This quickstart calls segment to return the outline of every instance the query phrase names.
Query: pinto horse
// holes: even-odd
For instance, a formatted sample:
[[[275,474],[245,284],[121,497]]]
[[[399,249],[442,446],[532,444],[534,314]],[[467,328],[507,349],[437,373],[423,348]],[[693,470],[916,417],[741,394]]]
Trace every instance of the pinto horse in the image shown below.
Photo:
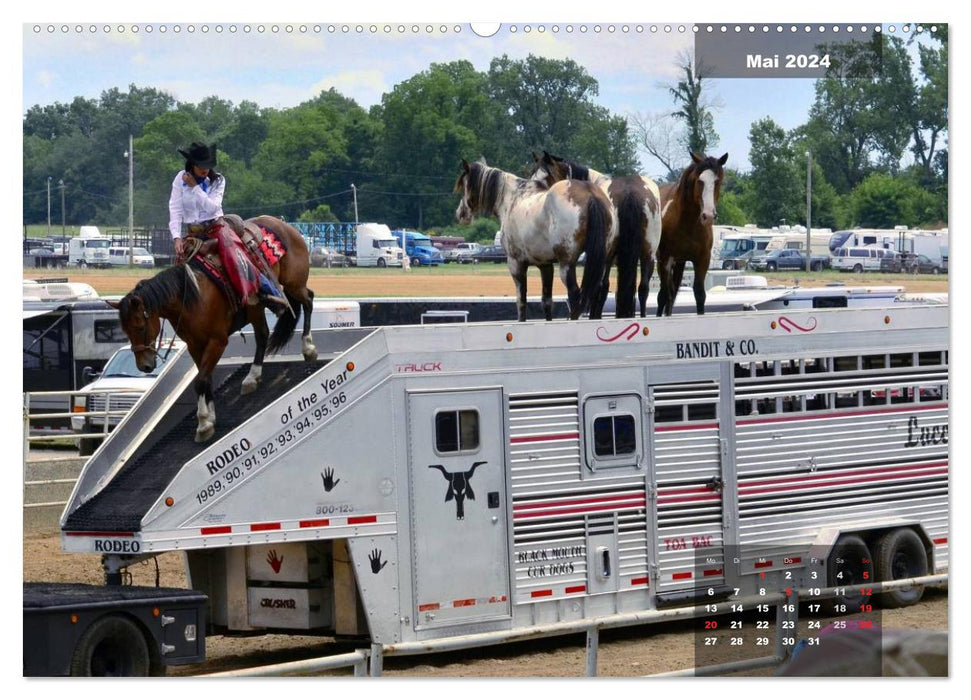
[[[662,213],[662,234],[657,256],[658,271],[661,282],[659,291],[657,316],[671,315],[683,274],[686,261],[692,261],[694,273],[693,290],[698,314],[704,314],[706,297],[705,280],[709,266],[713,241],[712,227],[717,215],[717,204],[724,175],[723,167],[729,157],[727,152],[719,158],[691,153],[692,164],[684,169],[677,183],[665,185],[661,189]]]
[[[518,321],[526,321],[526,286],[528,265],[535,265],[541,270],[542,304],[546,320],[552,320],[552,296],[553,262],[558,263],[561,278],[568,291],[570,318],[574,320],[589,308],[591,318],[599,318],[599,310],[594,305],[599,293],[608,253],[616,245],[617,229],[609,201],[601,190],[589,183],[572,180],[555,183],[553,187],[487,166],[484,159],[471,164],[462,159],[462,171],[454,187],[462,196],[455,216],[462,225],[470,223],[474,214],[496,215],[503,231],[502,245],[506,253],[508,268],[516,284]],[[576,271],[577,261],[582,252],[586,254],[581,284],[577,286]]]
[[[227,345],[229,335],[247,325],[253,326],[256,349],[253,363],[241,386],[242,395],[254,391],[260,382],[265,352],[276,352],[284,346],[293,334],[302,308],[304,317],[302,354],[307,361],[315,361],[317,354],[311,332],[311,317],[314,293],[307,286],[310,263],[306,243],[297,230],[275,217],[262,216],[248,220],[275,235],[288,251],[272,267],[294,312],[279,317],[270,335],[262,304],[239,307],[205,274],[196,270],[189,264],[180,264],[166,269],[155,276],[141,281],[119,301],[109,303],[119,310],[121,326],[131,343],[137,367],[145,373],[154,370],[161,340],[162,320],[170,321],[176,335],[183,340],[198,370],[194,385],[198,398],[196,442],[206,442],[215,432],[215,411],[211,379],[212,373]]]
[[[610,177],[590,168],[544,152],[541,157],[533,153],[534,167],[532,178],[551,186],[556,182],[569,179],[588,181],[602,189],[607,195],[612,205],[614,216],[618,223],[618,243],[615,257],[618,270],[615,317],[628,318],[635,316],[634,295],[637,279],[637,266],[640,261],[642,274],[639,292],[641,317],[645,316],[648,285],[653,272],[654,258],[661,236],[660,196],[658,187],[654,181],[642,175]],[[609,289],[609,273],[615,258],[609,258],[607,264],[598,304],[602,310]]]

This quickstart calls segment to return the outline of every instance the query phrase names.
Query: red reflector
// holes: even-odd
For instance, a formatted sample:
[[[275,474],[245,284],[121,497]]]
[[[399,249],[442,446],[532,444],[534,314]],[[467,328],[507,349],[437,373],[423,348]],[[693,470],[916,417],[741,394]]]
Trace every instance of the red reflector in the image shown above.
[[[587,591],[585,585],[574,586],[566,587],[565,591],[567,594],[580,593]]]
[[[723,569],[710,569],[704,571],[703,574],[705,577],[712,576],[719,576],[723,574]]]
[[[349,517],[347,520],[348,525],[375,523],[377,522],[377,516],[361,516],[359,517]]]
[[[427,611],[438,610],[440,607],[438,603],[433,603],[431,604],[425,604],[419,606],[419,612],[425,612]]]
[[[307,520],[299,522],[299,527],[304,528],[308,528],[327,527],[330,523],[328,519],[318,519],[316,520]]]
[[[463,599],[459,600],[456,600],[452,602],[453,607],[462,607],[473,606],[477,603],[475,599]]]
[[[938,538],[933,540],[933,543],[936,545],[946,544],[948,541],[948,537],[943,537],[945,538]]]
[[[553,592],[552,589],[548,589],[544,590],[534,591],[529,595],[534,598],[541,597],[552,596]]]
[[[679,572],[672,575],[673,580],[680,580],[691,579],[693,575],[692,572]]]
[[[634,585],[645,585],[649,583],[649,577],[643,577],[639,578],[632,579],[631,584]]]
[[[253,532],[263,531],[278,530],[282,529],[280,523],[257,523],[250,525],[250,531]]]
[[[763,568],[767,568],[772,566],[772,562],[770,559],[769,561],[759,562],[755,562],[754,566],[756,569]]]
[[[200,530],[202,535],[230,534],[232,530],[231,526],[219,526],[217,527],[205,527]]]

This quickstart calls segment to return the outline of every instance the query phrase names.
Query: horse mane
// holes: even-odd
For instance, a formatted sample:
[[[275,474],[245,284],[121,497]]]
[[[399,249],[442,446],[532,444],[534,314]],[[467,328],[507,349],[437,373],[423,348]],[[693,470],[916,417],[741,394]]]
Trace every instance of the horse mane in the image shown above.
[[[470,164],[468,174],[467,172],[469,190],[475,193],[478,213],[493,213],[497,204],[502,198],[505,187],[504,173],[500,169],[491,167],[482,162],[477,161]]]
[[[174,297],[178,297],[186,309],[190,309],[200,302],[200,293],[195,279],[190,277],[192,273],[186,265],[178,265],[167,268],[152,278],[141,280],[133,290],[123,297],[119,305],[120,316],[123,320],[129,316],[131,308],[131,297],[138,296],[148,313],[157,313]]]

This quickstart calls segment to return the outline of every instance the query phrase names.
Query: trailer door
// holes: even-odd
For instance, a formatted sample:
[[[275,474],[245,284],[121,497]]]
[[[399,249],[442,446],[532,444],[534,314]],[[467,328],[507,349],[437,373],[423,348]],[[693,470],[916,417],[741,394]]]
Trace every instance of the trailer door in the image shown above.
[[[413,551],[414,618],[418,629],[505,618],[512,614],[509,594],[507,512],[501,389],[452,391],[409,394],[409,448]]]
[[[650,402],[650,446],[656,539],[652,571],[652,589],[656,595],[695,589],[722,588],[725,582],[724,502],[724,465],[726,450],[722,432],[718,364],[711,364],[650,367],[648,374],[648,394]]]

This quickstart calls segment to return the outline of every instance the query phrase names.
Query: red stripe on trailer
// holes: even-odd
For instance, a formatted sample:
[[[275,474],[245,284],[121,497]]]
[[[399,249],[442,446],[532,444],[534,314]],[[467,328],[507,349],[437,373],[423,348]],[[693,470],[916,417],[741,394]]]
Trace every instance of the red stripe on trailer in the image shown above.
[[[945,544],[949,541],[947,537],[942,537],[944,538],[938,538],[933,540],[934,545],[940,545]]]
[[[256,523],[250,525],[250,531],[253,532],[265,531],[280,530],[282,525],[278,522],[274,523]]]
[[[767,568],[773,565],[772,559],[767,561],[759,562],[755,562],[753,566],[757,569],[762,568]]]
[[[231,526],[215,526],[213,527],[205,527],[200,529],[201,535],[231,534],[232,530]]]
[[[801,490],[830,486],[861,484],[869,482],[884,481],[920,476],[927,477],[947,475],[948,468],[935,468],[947,463],[935,463],[922,466],[911,466],[866,470],[857,470],[848,474],[828,476],[824,475],[776,481],[753,482],[752,485],[769,484],[763,488],[751,488],[748,484],[739,486],[739,494],[743,496]]]
[[[64,532],[65,535],[70,536],[93,537],[134,537],[136,533],[130,532],[98,531],[77,531],[79,532],[72,531]]]
[[[579,585],[577,586],[572,586],[566,587],[565,591],[567,594],[582,593],[586,591],[586,585]]]
[[[299,528],[309,528],[328,527],[330,523],[330,519],[317,519],[315,520],[307,520],[299,521]]]
[[[698,424],[679,426],[668,426],[660,427],[656,426],[654,432],[656,433],[677,431],[694,430],[715,429],[719,427],[719,423],[698,423]]]
[[[465,607],[472,606],[476,605],[476,599],[462,599],[458,600],[454,600],[452,603],[452,607]]]
[[[673,574],[672,577],[673,580],[682,580],[691,579],[693,576],[692,572],[679,572]]]
[[[546,589],[544,590],[533,591],[529,594],[532,598],[552,596],[553,594],[552,589]]]
[[[418,612],[423,612],[437,610],[441,607],[438,603],[432,603],[430,604],[419,605]]]
[[[579,439],[579,435],[578,431],[573,433],[553,434],[549,435],[531,436],[514,437],[510,439],[510,444],[518,444],[550,441],[572,439]]]
[[[948,409],[948,404],[944,403],[933,406],[915,406],[904,408],[896,408],[883,410],[856,411],[840,413],[818,414],[817,415],[768,418],[745,420],[740,419],[736,421],[736,425],[741,426],[812,420],[831,419],[840,419],[848,417],[871,416],[898,413],[909,413],[915,411],[944,410]]]
[[[346,524],[351,525],[377,523],[377,516],[371,515],[373,516],[365,516],[349,517]]]
[[[631,580],[631,585],[646,585],[650,582],[648,577],[642,577],[640,578],[636,578]]]
[[[723,569],[707,569],[709,570],[704,570],[703,574],[705,577],[712,576],[719,576],[723,575]]]

